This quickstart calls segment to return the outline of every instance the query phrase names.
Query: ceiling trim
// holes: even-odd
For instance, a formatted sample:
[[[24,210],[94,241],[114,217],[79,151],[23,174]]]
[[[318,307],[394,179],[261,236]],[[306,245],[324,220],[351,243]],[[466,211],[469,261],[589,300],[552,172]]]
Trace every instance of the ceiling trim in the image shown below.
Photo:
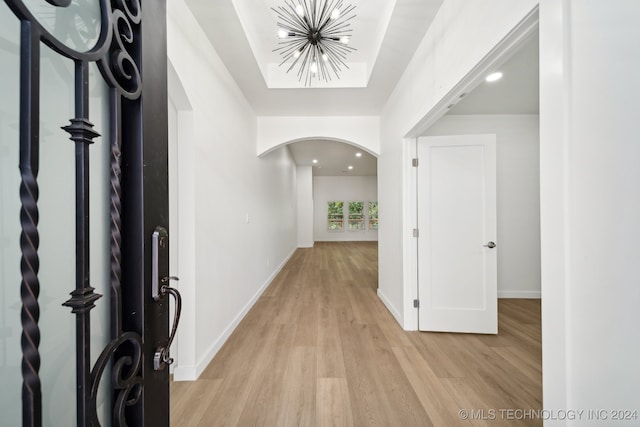
[[[493,69],[497,69],[516,53],[521,46],[528,41],[529,37],[533,36],[538,29],[539,19],[539,8],[537,4],[528,15],[508,34],[457,84],[406,134],[405,138],[416,138],[425,132],[442,117],[466,95],[481,83],[488,72]]]

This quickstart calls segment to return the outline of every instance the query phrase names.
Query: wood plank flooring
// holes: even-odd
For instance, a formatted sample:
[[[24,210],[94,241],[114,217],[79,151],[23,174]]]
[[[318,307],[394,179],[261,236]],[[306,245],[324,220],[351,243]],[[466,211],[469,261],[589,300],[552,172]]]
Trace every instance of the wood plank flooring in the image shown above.
[[[540,410],[542,405],[540,307],[539,300],[499,300],[499,332],[498,336],[412,332],[404,332],[377,297],[377,244],[366,242],[318,243],[311,249],[299,249],[241,323],[199,379],[194,382],[171,382],[171,426],[540,426],[542,422],[523,412],[504,412],[508,410]],[[461,410],[470,411],[468,420],[460,416]]]

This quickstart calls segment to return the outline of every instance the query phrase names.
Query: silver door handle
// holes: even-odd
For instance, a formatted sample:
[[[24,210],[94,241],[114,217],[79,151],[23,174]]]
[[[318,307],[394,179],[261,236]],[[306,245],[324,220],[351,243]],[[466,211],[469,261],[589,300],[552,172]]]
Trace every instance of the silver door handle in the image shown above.
[[[176,334],[180,319],[182,302],[180,292],[176,289],[168,286],[169,280],[174,280],[179,281],[178,277],[172,276],[168,276],[161,280],[162,284],[160,291],[161,296],[169,294],[175,298],[176,308],[175,306],[174,318],[168,342],[166,347],[158,347],[154,355],[153,363],[154,365],[154,370],[162,370],[165,366],[173,363],[174,359],[169,356],[170,348]]]
[[[489,241],[486,245],[483,245],[483,247],[488,247],[486,248],[492,249],[496,247],[496,245],[493,241]]]

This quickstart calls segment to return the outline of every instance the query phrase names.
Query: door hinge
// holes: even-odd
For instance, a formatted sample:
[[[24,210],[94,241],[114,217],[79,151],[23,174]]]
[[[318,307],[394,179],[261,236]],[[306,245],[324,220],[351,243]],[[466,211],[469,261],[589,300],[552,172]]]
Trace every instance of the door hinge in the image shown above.
[[[413,302],[413,304],[414,308],[418,308],[420,307],[420,303],[418,299],[414,299]]]
[[[419,163],[418,158],[413,158],[412,161],[412,166],[414,167],[418,167]]]
[[[419,237],[419,229],[415,228],[413,230],[413,237],[415,237],[415,238]]]

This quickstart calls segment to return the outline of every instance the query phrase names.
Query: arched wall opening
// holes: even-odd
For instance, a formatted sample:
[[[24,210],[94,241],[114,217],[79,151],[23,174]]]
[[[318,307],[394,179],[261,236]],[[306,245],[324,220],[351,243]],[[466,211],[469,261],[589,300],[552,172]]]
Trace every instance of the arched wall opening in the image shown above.
[[[309,248],[314,246],[316,242],[333,242],[360,241],[377,242],[378,208],[377,153],[372,153],[371,149],[355,142],[333,137],[304,137],[274,145],[271,150],[262,155],[266,156],[279,150],[287,150],[296,165],[297,240],[298,248]],[[331,215],[339,215],[338,219],[331,221]]]
[[[329,140],[342,142],[359,148],[376,157],[380,154],[380,122],[379,117],[365,116],[357,117],[258,117],[257,122],[258,134],[256,152],[259,157],[280,147],[298,141],[313,140]]]
[[[353,141],[337,137],[327,136],[323,136],[310,136],[284,141],[272,146],[264,151],[258,153],[258,157],[263,157],[279,149],[299,142],[316,141],[331,141],[340,143],[354,147],[367,153],[376,158],[379,158],[379,151],[373,151],[371,147]]]

